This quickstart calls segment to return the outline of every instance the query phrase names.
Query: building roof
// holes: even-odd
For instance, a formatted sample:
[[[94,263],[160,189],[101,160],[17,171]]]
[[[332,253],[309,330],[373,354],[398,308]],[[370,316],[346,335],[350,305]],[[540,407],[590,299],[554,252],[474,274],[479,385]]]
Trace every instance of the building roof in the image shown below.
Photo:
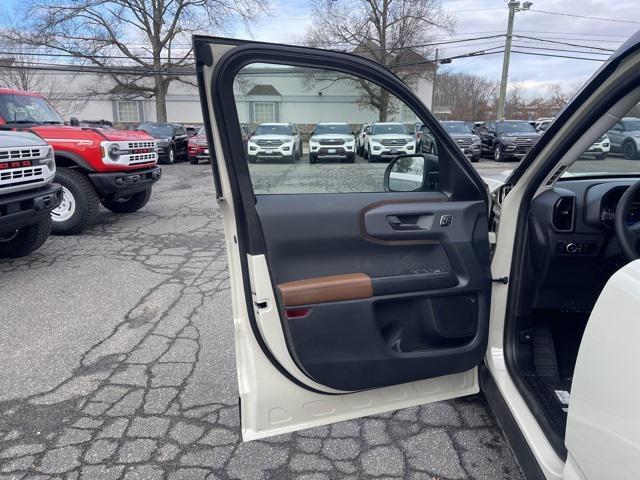
[[[271,85],[255,85],[246,95],[263,96],[280,96],[281,94]]]

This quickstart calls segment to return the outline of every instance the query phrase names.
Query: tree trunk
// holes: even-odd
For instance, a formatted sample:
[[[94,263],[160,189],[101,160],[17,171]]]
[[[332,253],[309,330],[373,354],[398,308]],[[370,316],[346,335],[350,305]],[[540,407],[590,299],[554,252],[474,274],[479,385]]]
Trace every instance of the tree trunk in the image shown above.
[[[163,77],[156,77],[155,81],[156,85],[155,103],[156,105],[156,122],[167,122],[166,94],[168,89],[168,84]]]
[[[389,97],[389,92],[382,88],[379,99],[379,105],[380,103],[379,112],[379,122],[386,122],[388,118],[389,102],[390,98]]]

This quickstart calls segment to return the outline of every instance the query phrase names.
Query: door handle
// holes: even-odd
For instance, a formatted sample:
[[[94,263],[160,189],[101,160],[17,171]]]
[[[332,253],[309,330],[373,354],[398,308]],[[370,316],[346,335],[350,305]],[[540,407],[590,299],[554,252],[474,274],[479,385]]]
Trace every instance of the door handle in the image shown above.
[[[424,230],[425,228],[420,225],[419,221],[423,215],[391,215],[387,216],[387,220],[391,226],[395,230]]]

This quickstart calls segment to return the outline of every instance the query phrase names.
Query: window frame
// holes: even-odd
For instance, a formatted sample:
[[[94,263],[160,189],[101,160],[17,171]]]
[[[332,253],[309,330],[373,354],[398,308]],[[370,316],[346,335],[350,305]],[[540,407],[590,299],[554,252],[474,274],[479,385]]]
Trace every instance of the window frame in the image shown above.
[[[134,123],[145,122],[141,111],[141,102],[138,100],[115,100],[115,121],[119,123]],[[125,104],[134,105],[135,109],[136,118],[131,120],[122,118],[121,105]]]
[[[267,123],[277,123],[276,112],[276,101],[252,101],[252,123],[258,124]],[[264,106],[268,105],[272,108],[271,114],[271,118],[264,120],[258,121],[256,117],[257,106]]]

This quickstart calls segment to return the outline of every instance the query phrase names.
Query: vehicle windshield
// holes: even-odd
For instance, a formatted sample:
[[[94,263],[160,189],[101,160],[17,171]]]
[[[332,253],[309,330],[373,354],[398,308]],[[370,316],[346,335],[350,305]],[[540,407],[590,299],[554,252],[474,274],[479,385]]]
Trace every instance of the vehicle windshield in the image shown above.
[[[205,127],[203,126],[199,128],[196,135],[199,136],[204,136],[206,135],[205,131]]]
[[[351,130],[347,124],[317,124],[314,133],[316,135],[334,134],[347,135],[351,135]]]
[[[381,123],[379,124],[375,124],[372,129],[371,134],[375,135],[390,134],[407,134],[406,128],[403,124],[395,123]]]
[[[463,123],[457,123],[443,122],[442,124],[446,131],[450,134],[472,134],[471,128],[467,124]]]
[[[632,120],[624,120],[623,125],[624,123],[624,130],[627,131],[640,131],[640,119],[636,119]]]
[[[0,114],[6,123],[32,123],[55,124],[61,124],[65,121],[56,110],[44,99],[36,96],[16,94],[0,94]]]
[[[148,124],[141,124],[138,129],[145,131],[154,137],[171,137],[173,134],[173,126],[166,124],[146,123]]]
[[[263,124],[258,126],[255,132],[255,135],[291,135],[291,133],[289,125],[279,125],[267,124]]]
[[[530,123],[523,121],[518,122],[496,122],[496,133],[500,134],[509,133],[536,133],[535,129]]]

